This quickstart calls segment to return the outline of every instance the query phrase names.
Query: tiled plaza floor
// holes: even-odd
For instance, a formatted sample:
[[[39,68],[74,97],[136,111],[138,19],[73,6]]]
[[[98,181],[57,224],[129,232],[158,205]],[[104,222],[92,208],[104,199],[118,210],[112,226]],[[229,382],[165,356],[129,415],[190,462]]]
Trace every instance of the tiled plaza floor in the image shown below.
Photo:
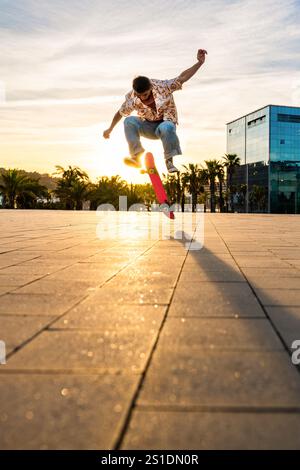
[[[300,216],[287,215],[206,214],[191,227],[204,223],[204,247],[198,250],[172,232],[172,239],[164,239],[155,229],[155,214],[146,214],[153,227],[149,230],[139,230],[139,219],[121,219],[116,232],[110,233],[108,224],[94,212],[0,210],[0,338],[6,345],[6,364],[0,365],[0,449],[243,449],[300,448],[300,376],[298,367],[292,363],[292,343],[300,338]]]

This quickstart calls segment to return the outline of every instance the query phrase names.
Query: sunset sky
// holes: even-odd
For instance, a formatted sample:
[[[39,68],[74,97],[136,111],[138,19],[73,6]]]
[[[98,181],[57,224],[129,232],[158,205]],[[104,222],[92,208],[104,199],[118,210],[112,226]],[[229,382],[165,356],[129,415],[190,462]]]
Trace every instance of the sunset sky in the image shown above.
[[[150,0],[79,0],[0,0],[0,167],[13,167],[52,173],[57,165],[77,165],[86,170],[93,180],[98,176],[118,174],[130,181],[146,181],[146,177],[123,165],[123,158],[128,152],[121,121],[109,140],[103,140],[102,135],[130,89],[133,77],[140,74],[159,79],[173,78],[195,63],[198,47],[208,50],[207,61],[196,75],[174,94],[179,114],[178,134],[181,140],[184,157],[174,163],[202,163],[204,159],[218,158],[226,152],[225,123],[266,104],[300,105],[300,0]],[[164,167],[161,142],[148,141],[146,148],[155,152],[161,171]]]

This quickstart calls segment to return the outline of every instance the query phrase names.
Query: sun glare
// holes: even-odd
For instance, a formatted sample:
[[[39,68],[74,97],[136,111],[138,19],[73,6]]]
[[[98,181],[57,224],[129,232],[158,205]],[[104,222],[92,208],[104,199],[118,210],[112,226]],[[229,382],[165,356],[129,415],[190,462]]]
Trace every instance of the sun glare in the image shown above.
[[[106,176],[119,175],[128,182],[137,183],[149,183],[148,175],[142,175],[139,170],[126,166],[123,161],[124,157],[128,156],[128,146],[126,141],[122,124],[115,128],[109,139],[105,139],[101,136],[107,125],[102,123],[97,126],[93,126],[93,134],[89,131],[91,139],[89,144],[92,144],[92,155],[87,156],[84,160],[85,162],[84,166],[94,181],[100,176]],[[153,152],[158,170],[161,174],[166,172],[163,155],[163,150],[161,142],[142,139],[142,143],[146,151]]]

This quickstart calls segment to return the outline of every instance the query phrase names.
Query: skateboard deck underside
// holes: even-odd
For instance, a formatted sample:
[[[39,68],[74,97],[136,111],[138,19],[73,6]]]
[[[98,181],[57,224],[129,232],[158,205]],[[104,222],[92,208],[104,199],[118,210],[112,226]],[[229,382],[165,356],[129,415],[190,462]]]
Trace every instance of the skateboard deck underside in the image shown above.
[[[155,192],[157,200],[160,204],[165,204],[169,206],[167,195],[164,188],[160,177],[155,165],[153,154],[149,152],[145,156],[145,165]],[[170,219],[174,219],[174,212],[169,210],[165,210],[163,211]]]

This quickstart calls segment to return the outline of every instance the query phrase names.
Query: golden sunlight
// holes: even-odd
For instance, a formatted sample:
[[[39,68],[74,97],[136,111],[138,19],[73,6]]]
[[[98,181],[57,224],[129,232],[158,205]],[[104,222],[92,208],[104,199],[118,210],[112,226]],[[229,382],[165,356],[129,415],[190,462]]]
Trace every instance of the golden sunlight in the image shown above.
[[[106,125],[102,123],[99,125],[90,127],[87,132],[87,140],[92,151],[83,157],[81,166],[84,167],[94,181],[99,176],[110,176],[118,174],[124,179],[129,182],[136,183],[141,183],[148,182],[148,175],[142,175],[139,170],[126,166],[123,162],[124,157],[128,156],[128,146],[126,141],[122,124],[115,128],[109,139],[105,140],[102,136],[103,131]],[[160,173],[166,173],[163,155],[163,149],[160,141],[153,141],[144,139],[142,140],[145,150],[153,152],[157,167]]]

